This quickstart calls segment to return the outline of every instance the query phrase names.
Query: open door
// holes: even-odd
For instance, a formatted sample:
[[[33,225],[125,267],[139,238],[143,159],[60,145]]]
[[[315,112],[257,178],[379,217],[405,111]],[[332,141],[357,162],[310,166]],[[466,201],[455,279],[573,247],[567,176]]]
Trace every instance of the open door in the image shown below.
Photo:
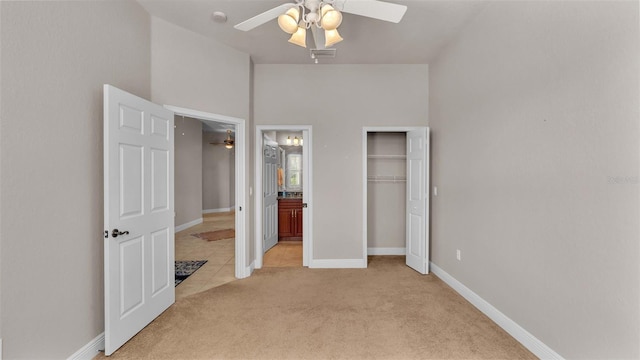
[[[104,216],[105,348],[105,354],[110,355],[171,305],[175,300],[174,275],[174,116],[173,112],[153,103],[108,85],[104,85]]]
[[[265,138],[263,148],[263,177],[262,175],[264,197],[263,198],[263,235],[264,239],[263,248],[263,253],[265,253],[271,248],[277,244],[278,240],[278,203],[277,199],[278,191],[278,156],[279,152],[277,144]]]
[[[428,147],[428,128],[407,131],[407,190],[406,228],[406,264],[420,273],[426,275],[429,271],[428,259],[429,255],[428,226],[429,217],[428,198],[429,179],[428,172],[429,166]]]

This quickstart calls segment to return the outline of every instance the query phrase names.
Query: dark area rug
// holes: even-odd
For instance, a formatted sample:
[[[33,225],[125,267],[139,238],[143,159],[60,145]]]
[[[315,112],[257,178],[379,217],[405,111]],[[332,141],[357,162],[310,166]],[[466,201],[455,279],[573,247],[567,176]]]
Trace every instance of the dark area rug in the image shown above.
[[[206,232],[195,234],[190,235],[196,237],[209,241],[213,241],[225,239],[235,238],[235,229],[224,229],[220,230]]]
[[[191,261],[175,261],[175,286],[176,286],[186,279],[208,261],[206,260],[193,260]]]

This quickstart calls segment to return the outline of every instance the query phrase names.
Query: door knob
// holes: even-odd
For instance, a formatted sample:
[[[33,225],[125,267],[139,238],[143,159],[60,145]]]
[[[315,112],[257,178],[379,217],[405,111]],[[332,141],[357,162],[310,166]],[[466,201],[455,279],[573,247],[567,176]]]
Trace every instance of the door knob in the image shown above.
[[[111,234],[113,238],[115,238],[120,235],[126,235],[130,233],[128,231],[124,231],[122,232],[117,229],[114,229]]]

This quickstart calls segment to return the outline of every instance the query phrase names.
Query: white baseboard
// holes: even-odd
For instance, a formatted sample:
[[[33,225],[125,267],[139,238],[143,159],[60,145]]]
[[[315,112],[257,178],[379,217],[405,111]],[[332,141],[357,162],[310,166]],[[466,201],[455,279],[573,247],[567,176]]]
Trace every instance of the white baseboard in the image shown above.
[[[200,218],[178,226],[175,226],[175,231],[176,233],[180,231],[182,231],[191,227],[202,223],[203,222],[203,218]]]
[[[227,207],[227,208],[209,209],[204,209],[202,210],[202,214],[217,213],[224,212],[228,212],[232,211],[235,207]]]
[[[68,360],[92,360],[95,356],[99,354],[100,350],[104,349],[105,340],[105,336],[104,332],[103,332],[69,357]]]
[[[386,247],[374,247],[372,248],[368,248],[367,250],[367,254],[370,255],[406,255],[406,248],[404,247],[396,247],[392,248]]]
[[[309,268],[367,268],[367,259],[311,259],[310,263]]]
[[[239,274],[235,274],[236,279],[243,279],[249,277],[255,269],[255,261],[252,261],[250,265],[246,267],[242,268],[240,265],[236,265],[236,271],[240,271],[240,273]]]
[[[534,354],[541,359],[563,359],[559,354],[554,351],[545,344],[516,323],[478,295],[433,263],[430,263],[432,272],[482,312]]]

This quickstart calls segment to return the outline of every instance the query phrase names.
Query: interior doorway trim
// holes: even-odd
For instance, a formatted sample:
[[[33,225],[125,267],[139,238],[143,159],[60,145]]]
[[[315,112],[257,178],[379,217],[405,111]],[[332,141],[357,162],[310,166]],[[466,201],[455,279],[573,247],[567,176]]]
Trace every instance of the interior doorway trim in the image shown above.
[[[265,131],[302,131],[304,140],[303,151],[303,203],[309,204],[303,212],[303,238],[302,242],[303,250],[303,266],[309,266],[309,262],[313,257],[313,224],[312,220],[313,208],[312,164],[313,160],[312,151],[313,146],[312,129],[312,125],[256,125],[255,146],[255,185],[256,189],[255,204],[255,217],[254,221],[255,231],[255,268],[261,268],[263,264],[263,228],[262,219],[263,213],[262,209],[263,203],[261,194],[263,194],[262,158],[263,136]]]
[[[210,121],[234,125],[236,134],[235,139],[235,207],[236,211],[235,222],[235,277],[239,279],[245,278],[251,275],[253,264],[248,264],[247,258],[248,238],[246,235],[246,206],[245,202],[246,198],[246,166],[247,162],[246,158],[248,141],[246,141],[245,119],[227,116],[167,105],[163,106],[174,112],[175,115],[184,116],[201,120]]]
[[[368,264],[367,258],[368,254],[368,184],[368,134],[372,132],[405,133],[416,130],[423,129],[429,130],[427,126],[402,126],[398,127],[363,127],[362,134],[362,167],[363,171],[362,184],[363,193],[362,197],[363,205],[362,207],[363,211],[362,220],[363,227],[362,232],[363,236],[362,240],[363,254],[364,263],[366,268]],[[427,191],[426,195],[428,200],[429,188],[428,177],[426,187]],[[428,245],[429,230],[427,225],[427,243]],[[427,221],[429,220],[428,209],[427,207]],[[428,259],[428,247],[427,249],[427,261]],[[427,131],[427,137],[430,135]]]

